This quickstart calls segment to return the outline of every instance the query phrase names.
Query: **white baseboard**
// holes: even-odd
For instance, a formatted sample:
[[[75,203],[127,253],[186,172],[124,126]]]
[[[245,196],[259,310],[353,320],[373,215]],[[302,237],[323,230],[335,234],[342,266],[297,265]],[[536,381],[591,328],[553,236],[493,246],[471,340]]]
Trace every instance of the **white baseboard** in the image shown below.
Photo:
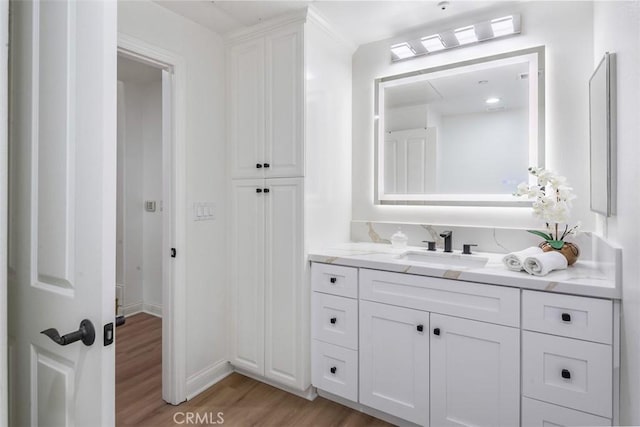
[[[127,317],[143,312],[143,304],[141,303],[135,303],[137,304],[132,304],[124,306],[122,306],[122,314],[126,317]]]
[[[144,312],[151,315],[162,318],[162,306],[160,305],[145,303],[143,303],[142,310]]]
[[[280,384],[265,377],[251,373],[245,371],[237,367],[233,367],[235,371],[240,374],[264,383],[292,394],[303,398],[312,401],[317,397],[316,389],[312,386],[309,386],[306,390],[301,390]]]
[[[233,372],[233,368],[228,361],[223,361],[204,369],[188,378],[186,383],[187,395],[187,400],[190,400],[202,392],[229,375]]]

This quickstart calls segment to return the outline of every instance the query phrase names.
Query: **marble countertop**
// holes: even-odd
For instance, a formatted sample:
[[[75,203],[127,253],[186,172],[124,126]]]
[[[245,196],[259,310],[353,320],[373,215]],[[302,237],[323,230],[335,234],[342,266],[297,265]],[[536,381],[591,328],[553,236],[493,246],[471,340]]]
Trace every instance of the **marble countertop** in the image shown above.
[[[592,261],[579,261],[565,270],[553,271],[545,276],[536,276],[523,272],[515,272],[507,269],[502,262],[503,254],[474,252],[474,255],[485,257],[489,259],[483,268],[455,268],[399,259],[399,255],[410,250],[425,251],[424,247],[408,247],[394,250],[389,244],[369,243],[349,243],[326,249],[310,251],[309,261],[339,265],[388,271],[482,283],[569,294],[616,299],[621,299],[621,292],[614,280],[607,276],[603,267]],[[465,257],[459,251],[455,251],[453,257]]]

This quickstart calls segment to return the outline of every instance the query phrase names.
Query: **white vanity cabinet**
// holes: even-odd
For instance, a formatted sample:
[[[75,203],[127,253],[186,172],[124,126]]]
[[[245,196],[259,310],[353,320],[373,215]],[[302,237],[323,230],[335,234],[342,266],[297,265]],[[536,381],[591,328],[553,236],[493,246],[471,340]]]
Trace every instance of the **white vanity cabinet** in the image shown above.
[[[303,107],[304,69],[303,23],[296,23],[269,32],[251,36],[247,40],[235,43],[228,48],[229,80],[229,147],[231,174],[232,178],[291,177],[300,177],[304,175],[304,111]]]
[[[405,421],[425,426],[479,426],[612,425],[617,418],[617,329],[616,306],[612,300],[566,295],[448,279],[314,262],[312,266],[313,305],[315,313],[324,312],[324,317],[341,319],[341,315],[326,310],[325,294],[331,294],[333,307],[351,307],[341,311],[358,311],[358,343],[354,346],[354,320],[350,321],[349,333],[338,332],[339,338],[327,338],[321,327],[314,327],[314,343],[329,341],[348,352],[335,357],[327,365],[325,347],[314,344],[312,348],[313,383],[322,395],[331,398],[336,396],[349,400],[351,405],[374,415],[388,414],[393,423]],[[343,389],[331,388],[326,379],[338,360],[348,360],[343,366],[349,370],[348,380],[342,380]],[[314,317],[314,325],[322,325],[322,316]],[[352,383],[357,380],[357,395]]]
[[[360,394],[360,403],[415,423],[425,426],[428,422],[429,405],[429,312],[360,300],[360,380],[359,384]]]
[[[520,330],[516,328],[492,324],[431,313],[431,344],[430,361],[431,371],[430,420],[432,426],[517,426],[519,422],[520,379]]]

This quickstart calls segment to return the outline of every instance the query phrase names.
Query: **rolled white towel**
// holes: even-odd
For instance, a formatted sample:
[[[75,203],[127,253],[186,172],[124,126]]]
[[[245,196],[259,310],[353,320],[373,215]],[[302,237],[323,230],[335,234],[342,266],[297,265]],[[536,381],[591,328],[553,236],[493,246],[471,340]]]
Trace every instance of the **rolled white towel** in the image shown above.
[[[524,269],[530,274],[538,276],[543,276],[554,270],[566,269],[568,264],[566,258],[561,253],[554,251],[544,252],[544,253],[527,257],[524,261],[523,264]]]
[[[544,251],[540,247],[535,246],[516,252],[510,253],[504,256],[502,260],[504,264],[509,270],[516,271],[520,271],[524,269],[523,265],[524,261],[527,257],[533,255],[540,254]]]

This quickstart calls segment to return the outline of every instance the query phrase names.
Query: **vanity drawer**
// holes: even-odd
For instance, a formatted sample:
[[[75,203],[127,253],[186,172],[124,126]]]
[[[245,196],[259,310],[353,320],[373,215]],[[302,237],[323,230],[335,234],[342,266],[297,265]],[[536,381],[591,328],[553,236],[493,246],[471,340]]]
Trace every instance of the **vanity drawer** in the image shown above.
[[[358,401],[358,351],[352,350],[315,340],[312,343],[313,360],[312,373],[312,384],[317,388],[347,399],[356,402]]]
[[[536,427],[559,426],[565,427],[576,426],[592,427],[611,426],[612,424],[611,420],[609,419],[593,415],[567,408],[523,397],[522,400],[522,427]]]
[[[480,284],[447,279],[429,277],[407,274],[364,269],[360,269],[360,299],[384,303],[432,312],[516,327],[520,326],[520,289]]]
[[[353,298],[357,298],[358,294],[358,268],[340,266],[328,264],[316,263],[312,263],[311,269],[312,275],[312,286],[313,290],[326,293]]]
[[[537,399],[609,418],[612,416],[612,347],[608,345],[565,338],[524,331],[522,343],[522,359],[523,395]]]
[[[358,349],[358,300],[330,295],[317,292],[313,292],[312,299],[313,327],[313,338],[322,341],[356,350]]]
[[[612,344],[613,316],[613,308],[612,301],[593,298],[554,294],[531,291],[523,291],[522,320],[524,329],[609,344]]]

